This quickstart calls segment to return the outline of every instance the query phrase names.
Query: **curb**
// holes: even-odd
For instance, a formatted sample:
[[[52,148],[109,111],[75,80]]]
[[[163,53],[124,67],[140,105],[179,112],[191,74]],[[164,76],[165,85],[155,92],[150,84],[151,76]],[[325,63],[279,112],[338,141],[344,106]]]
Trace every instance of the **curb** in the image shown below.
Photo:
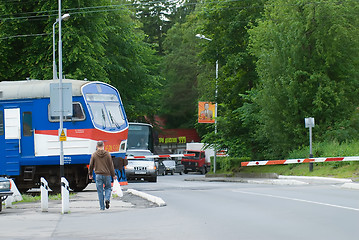
[[[164,200],[158,197],[142,192],[132,189],[128,189],[127,192],[140,197],[156,204],[160,207],[166,206],[166,204]]]
[[[278,178],[281,179],[294,179],[301,180],[299,179],[306,180],[316,180],[331,181],[339,183],[352,183],[353,181],[351,179],[337,178],[324,177],[308,176],[291,176],[279,175]]]
[[[187,178],[183,180],[186,181],[194,181],[211,182],[233,182],[248,183],[248,181],[244,179],[240,178],[224,177],[212,177],[206,178],[208,177],[204,177],[202,178]]]
[[[341,188],[352,189],[359,190],[359,183],[344,183],[341,187]]]
[[[305,181],[327,182],[333,184],[341,184],[340,188],[359,190],[359,182],[354,182],[350,179],[340,178],[322,177],[312,176],[291,176],[279,175],[277,179],[261,179],[259,178],[255,179],[245,178],[247,179],[236,177],[212,177],[190,178],[184,179],[184,181],[192,181],[215,182],[236,182],[241,183],[260,184],[283,185],[306,185],[311,184]]]
[[[310,184],[302,181],[295,180],[277,179],[270,180],[272,179],[267,179],[269,180],[248,180],[248,183],[261,184],[281,185],[307,185]]]

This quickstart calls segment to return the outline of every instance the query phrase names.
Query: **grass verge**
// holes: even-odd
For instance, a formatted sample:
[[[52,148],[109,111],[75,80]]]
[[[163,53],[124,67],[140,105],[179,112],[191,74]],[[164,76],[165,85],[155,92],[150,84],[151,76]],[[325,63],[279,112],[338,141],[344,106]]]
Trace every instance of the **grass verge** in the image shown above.
[[[30,194],[23,194],[21,195],[23,199],[24,200],[17,202],[13,202],[16,203],[21,203],[34,202],[41,201],[41,195],[36,195],[34,196]],[[61,200],[61,194],[59,193],[57,194],[49,194],[48,199],[51,200]],[[77,194],[73,193],[70,193],[70,198],[75,196]]]
[[[249,167],[240,167],[240,162],[245,161],[251,161],[252,159],[243,157],[239,158],[231,158],[217,158],[217,169],[216,174],[225,174],[230,175],[230,173],[234,174],[238,172],[251,173],[276,173],[280,175],[309,176],[334,177],[339,178],[349,178],[355,181],[359,181],[359,161],[345,162],[335,162],[313,163],[314,168],[312,172],[309,171],[309,163],[292,164],[284,165],[255,166]],[[339,143],[335,141],[318,142],[313,144],[313,153],[315,157],[336,157],[355,156],[359,156],[359,140]],[[309,151],[309,146],[303,146],[289,153],[286,159],[307,158]]]
[[[309,163],[299,164],[282,165],[260,166],[248,167],[244,167],[238,168],[239,172],[254,173],[276,173],[280,175],[306,176],[317,176],[326,177],[345,178],[349,178],[358,181],[359,179],[359,162],[329,162],[327,163],[314,163],[312,172],[309,171]]]

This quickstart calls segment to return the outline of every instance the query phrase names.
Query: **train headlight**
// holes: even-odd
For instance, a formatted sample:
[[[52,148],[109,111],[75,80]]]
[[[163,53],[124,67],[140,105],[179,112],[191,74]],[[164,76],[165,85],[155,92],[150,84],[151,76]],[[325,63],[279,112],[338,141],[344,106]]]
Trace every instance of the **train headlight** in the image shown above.
[[[122,141],[121,145],[120,146],[120,151],[125,151],[126,147],[126,141]]]

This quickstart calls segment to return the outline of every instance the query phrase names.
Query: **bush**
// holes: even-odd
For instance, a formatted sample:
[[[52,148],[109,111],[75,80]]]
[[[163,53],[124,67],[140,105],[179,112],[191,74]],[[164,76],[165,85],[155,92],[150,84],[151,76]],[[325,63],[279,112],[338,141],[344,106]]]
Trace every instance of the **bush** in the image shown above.
[[[344,142],[340,144],[336,141],[329,141],[325,142],[313,143],[313,156],[316,157],[336,157],[355,156],[359,156],[359,141]],[[303,146],[298,149],[291,152],[288,157],[289,159],[294,158],[307,158],[309,155],[309,146]]]
[[[242,157],[238,158],[232,157],[217,157],[216,162],[216,171],[229,172],[239,168],[241,166],[241,162],[247,161],[251,161],[249,157]],[[212,159],[212,166],[215,166],[214,165],[213,162],[213,158]],[[212,168],[212,172],[213,171],[213,167]]]

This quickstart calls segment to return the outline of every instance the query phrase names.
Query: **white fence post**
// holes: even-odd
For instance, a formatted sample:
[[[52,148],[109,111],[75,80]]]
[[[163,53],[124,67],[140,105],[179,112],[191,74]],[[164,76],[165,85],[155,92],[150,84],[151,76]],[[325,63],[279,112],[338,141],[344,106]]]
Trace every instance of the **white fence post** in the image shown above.
[[[62,177],[61,180],[61,186],[62,204],[62,214],[67,213],[69,213],[69,184],[66,178]]]
[[[48,182],[44,179],[46,178],[41,177],[41,188],[40,186],[41,192],[41,208],[42,212],[47,212],[48,210],[48,193],[49,189]]]

